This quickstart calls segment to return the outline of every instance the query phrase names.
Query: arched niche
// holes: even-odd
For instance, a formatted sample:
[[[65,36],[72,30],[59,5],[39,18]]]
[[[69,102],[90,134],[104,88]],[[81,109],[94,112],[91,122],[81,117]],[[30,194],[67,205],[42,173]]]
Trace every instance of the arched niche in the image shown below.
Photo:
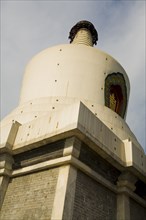
[[[118,114],[123,118],[124,118],[127,106],[127,94],[126,83],[123,74],[119,73],[113,73],[108,75],[105,80],[105,106],[106,106],[117,113]]]

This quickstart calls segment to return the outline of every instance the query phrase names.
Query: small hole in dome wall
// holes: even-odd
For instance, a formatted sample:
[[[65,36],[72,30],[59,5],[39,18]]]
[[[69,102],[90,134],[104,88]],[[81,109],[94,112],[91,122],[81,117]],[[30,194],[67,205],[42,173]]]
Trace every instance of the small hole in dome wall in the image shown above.
[[[114,150],[116,150],[116,147],[114,147]]]
[[[106,75],[105,71],[104,74],[105,75]]]
[[[14,122],[14,120],[11,121]]]
[[[62,51],[62,49],[59,50]]]
[[[123,125],[122,128],[123,130]]]
[[[31,126],[28,127],[31,128]]]
[[[58,128],[59,122],[57,122],[56,127],[57,128]]]
[[[108,58],[105,59],[108,60]]]
[[[37,118],[37,116],[34,117]]]
[[[103,87],[100,89],[103,90]]]
[[[59,63],[56,64],[59,66]]]
[[[54,81],[57,82],[57,80]]]
[[[56,103],[57,102],[60,100],[56,99]]]
[[[55,107],[52,107],[52,109],[55,109]]]
[[[113,130],[112,126],[111,129],[112,130]]]
[[[115,137],[114,141],[115,139],[115,143],[117,141]]]
[[[117,118],[117,116],[114,117]]]
[[[90,105],[93,107],[94,107],[94,105]]]
[[[32,102],[29,104],[32,105]]]
[[[29,136],[29,133],[26,135]]]
[[[23,111],[20,112],[23,113]]]
[[[97,113],[95,113],[95,116],[97,116]]]

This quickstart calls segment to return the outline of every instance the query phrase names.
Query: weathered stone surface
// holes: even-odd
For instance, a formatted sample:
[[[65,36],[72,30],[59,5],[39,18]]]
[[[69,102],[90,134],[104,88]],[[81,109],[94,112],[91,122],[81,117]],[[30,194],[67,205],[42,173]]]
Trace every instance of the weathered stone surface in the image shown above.
[[[82,144],[80,155],[79,159],[94,170],[112,183],[116,184],[116,183],[121,172],[114,167],[104,159],[101,157],[85,144]]]
[[[116,220],[116,195],[112,192],[103,186],[99,184],[92,179],[86,175],[79,171],[78,172],[77,177],[76,188],[74,205],[73,216],[73,220],[84,220],[91,219],[96,220],[94,219],[103,220],[107,220],[105,219],[112,220]]]
[[[142,206],[132,199],[130,199],[130,219],[133,220],[139,220],[137,219],[141,220],[145,220],[146,218],[146,208],[142,207]]]
[[[64,140],[61,140],[54,143],[52,143],[39,147],[41,148],[36,148],[32,150],[25,152],[19,154],[14,156],[14,163],[13,167],[14,169],[24,167],[29,165],[36,164],[36,163],[52,159],[57,158],[63,156]]]
[[[34,220],[32,219],[39,220],[43,220],[47,219],[47,220],[51,218],[52,208],[54,199],[57,180],[58,174],[58,168],[54,168],[54,169],[47,170],[42,172],[34,173],[29,175],[23,176],[18,177],[13,179],[12,180],[8,187],[2,208],[1,212],[0,217],[1,220]]]

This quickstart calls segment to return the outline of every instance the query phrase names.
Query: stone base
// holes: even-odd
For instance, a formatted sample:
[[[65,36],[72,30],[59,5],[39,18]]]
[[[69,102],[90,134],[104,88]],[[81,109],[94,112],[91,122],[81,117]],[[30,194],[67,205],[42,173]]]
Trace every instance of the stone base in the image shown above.
[[[123,173],[99,155],[87,145],[75,137],[66,139],[52,143],[33,150],[28,151],[14,156],[13,172],[12,172],[7,190],[4,199],[0,216],[2,220],[27,219],[43,220],[47,219],[58,220],[62,219],[67,220],[73,219],[74,220],[79,219],[83,220],[88,219],[109,219],[114,220],[131,219],[135,216],[135,220],[139,219],[144,220],[146,213],[146,204],[144,200],[130,189],[128,184],[124,186],[117,186],[117,182],[123,181],[123,177],[128,176],[120,174]],[[133,214],[135,212],[135,208],[141,212],[137,212],[137,216]],[[122,216],[128,216],[126,218]]]
[[[17,123],[10,130],[10,134],[6,140],[7,141],[1,145],[0,172],[1,211],[0,214],[0,220],[59,220],[87,220],[97,219],[100,220],[108,219],[106,220],[145,220],[146,214],[146,190],[145,171],[143,165],[134,159],[138,149],[131,144],[130,147],[132,155],[128,155],[125,146],[129,147],[128,142],[123,142],[85,107],[78,105],[63,113],[66,115],[66,122],[61,118],[57,121],[53,121],[50,127],[45,126],[46,120],[42,119],[41,124],[40,136],[35,136],[38,132],[40,123],[40,119],[30,124],[21,125]],[[74,116],[69,119],[71,112]],[[12,138],[14,131],[16,138]],[[30,126],[35,129],[30,131]],[[142,154],[145,162],[145,155]],[[66,124],[70,121],[71,124]]]

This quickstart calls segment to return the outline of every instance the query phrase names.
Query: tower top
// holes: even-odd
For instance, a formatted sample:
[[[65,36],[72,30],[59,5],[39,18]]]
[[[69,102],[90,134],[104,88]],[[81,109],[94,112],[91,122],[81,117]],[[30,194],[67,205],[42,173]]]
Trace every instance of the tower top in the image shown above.
[[[86,30],[88,33],[88,37],[90,33],[91,38],[91,42],[93,46],[95,44],[96,46],[98,39],[98,34],[94,26],[91,22],[85,20],[81,20],[83,21],[79,21],[76,25],[75,24],[72,28],[69,34],[70,43],[72,43],[74,40],[77,34],[80,30]]]

